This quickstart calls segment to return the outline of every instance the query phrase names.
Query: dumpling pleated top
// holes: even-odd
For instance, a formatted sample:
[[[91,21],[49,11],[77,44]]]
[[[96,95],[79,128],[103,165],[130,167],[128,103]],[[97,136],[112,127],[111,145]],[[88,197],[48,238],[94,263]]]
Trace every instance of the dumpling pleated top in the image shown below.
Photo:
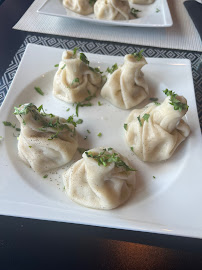
[[[128,160],[115,151],[111,148],[96,148],[83,153],[82,158],[70,167],[68,171],[64,173],[63,178],[66,192],[70,199],[79,204],[90,208],[101,209],[105,209],[107,210],[115,208],[124,203],[129,197],[135,185],[135,171],[128,166]],[[118,162],[111,162],[108,164],[102,160],[114,160]],[[102,162],[102,164],[97,163],[99,158]]]
[[[129,115],[126,122],[127,124],[127,129],[125,133],[126,143],[131,147],[135,153],[141,160],[151,162],[156,162],[169,159],[173,154],[180,143],[186,139],[190,133],[190,129],[188,125],[181,119],[186,113],[188,109],[180,110],[175,110],[171,102],[169,95],[162,104],[149,103],[145,108],[139,109],[134,109]],[[182,101],[185,106],[187,102],[185,98],[180,96],[176,96],[180,103]]]
[[[101,96],[117,107],[123,109],[129,109],[137,105],[147,98],[149,93],[148,86],[144,78],[144,74],[141,70],[143,66],[147,64],[145,59],[142,55],[140,59],[131,54],[124,57],[124,64],[121,66],[110,75],[107,81],[101,90]]]

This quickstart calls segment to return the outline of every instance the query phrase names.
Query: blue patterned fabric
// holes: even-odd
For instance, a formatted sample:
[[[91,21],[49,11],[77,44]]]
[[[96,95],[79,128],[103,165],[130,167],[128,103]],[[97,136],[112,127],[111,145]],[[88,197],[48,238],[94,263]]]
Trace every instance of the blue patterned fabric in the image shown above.
[[[117,55],[122,56],[126,54],[132,53],[137,50],[144,49],[144,56],[148,57],[165,58],[179,58],[190,59],[192,66],[192,72],[194,83],[198,112],[201,129],[202,129],[202,67],[202,60],[200,52],[192,52],[179,50],[175,50],[160,48],[149,47],[107,42],[103,41],[85,40],[84,39],[80,40],[75,38],[62,38],[48,37],[32,35],[28,35],[13,58],[9,66],[0,80],[0,105],[1,105],[5,97],[14,76],[27,44],[30,43],[47,46],[66,49],[72,49],[75,47],[79,47],[82,51],[87,52],[99,54],[112,55]]]

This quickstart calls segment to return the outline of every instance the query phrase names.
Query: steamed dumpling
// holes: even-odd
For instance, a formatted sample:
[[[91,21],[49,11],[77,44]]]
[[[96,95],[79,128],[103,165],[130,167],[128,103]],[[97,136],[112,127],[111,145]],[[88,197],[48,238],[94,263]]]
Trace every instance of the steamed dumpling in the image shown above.
[[[18,142],[18,153],[20,158],[35,171],[39,173],[45,172],[49,170],[54,169],[63,165],[69,162],[73,157],[77,149],[78,144],[74,126],[71,124],[67,124],[67,121],[63,118],[58,117],[51,114],[40,113],[40,109],[31,103],[30,103],[19,106],[21,107],[15,109],[15,114],[21,125],[21,131]]]
[[[139,4],[142,5],[140,4],[144,5],[151,4],[156,0],[128,0],[133,4]]]
[[[107,210],[115,208],[124,203],[129,197],[133,189],[135,182],[135,170],[129,167],[127,159],[116,152],[111,148],[96,148],[83,153],[83,158],[72,165],[67,172],[64,173],[63,178],[66,192],[70,199],[77,203],[86,207],[98,209],[105,209]]]
[[[140,58],[133,55],[126,55],[124,59],[124,64],[121,66],[110,75],[107,81],[101,90],[101,96],[117,107],[123,109],[129,109],[141,103],[144,99],[148,97],[149,92],[148,91],[148,86],[144,78],[144,75],[141,69],[147,62],[143,56]]]
[[[72,10],[72,11],[83,15],[87,15],[93,13],[93,5],[94,5],[93,1],[87,0],[63,0],[63,4],[65,8]]]
[[[160,106],[154,103],[148,104],[144,109],[135,109],[130,113],[128,118],[126,122],[127,126],[127,129],[125,133],[127,143],[131,148],[132,146],[135,153],[141,160],[151,162],[156,162],[169,159],[173,154],[180,143],[186,139],[190,133],[190,129],[188,125],[181,119],[186,113],[188,108],[186,99],[184,97],[175,95],[176,100],[178,105],[181,104],[182,109],[178,109],[169,103],[172,103],[169,95]]]
[[[94,6],[94,12],[95,16],[97,19],[110,20],[129,20],[130,14],[130,8],[128,0],[97,0]]]
[[[83,101],[87,97],[89,96],[89,92],[92,96],[99,89],[101,88],[102,83],[102,79],[101,74],[96,72],[80,59],[80,55],[71,51],[65,51],[62,56],[62,60],[59,65],[58,70],[54,76],[53,87],[53,95],[58,98],[68,103],[71,103]],[[85,54],[79,54],[83,56]]]

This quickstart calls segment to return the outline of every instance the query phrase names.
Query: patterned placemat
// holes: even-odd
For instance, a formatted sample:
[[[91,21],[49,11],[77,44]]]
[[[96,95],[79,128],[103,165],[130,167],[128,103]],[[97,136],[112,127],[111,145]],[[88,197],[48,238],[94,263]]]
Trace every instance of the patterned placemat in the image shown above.
[[[39,33],[43,33],[57,35],[71,37],[95,39],[96,40],[126,43],[148,46],[152,46],[164,48],[179,49],[186,50],[201,51],[201,42],[200,37],[188,13],[183,4],[184,0],[168,0],[170,10],[173,20],[173,26],[165,28],[127,27],[104,25],[80,21],[78,20],[40,14],[37,11],[47,0],[35,0],[34,2],[13,28],[20,30]]]
[[[0,105],[3,102],[16,71],[26,47],[27,43],[32,43],[47,46],[66,49],[72,49],[75,47],[79,47],[81,51],[93,53],[97,54],[112,55],[118,55],[123,56],[132,53],[137,50],[144,49],[144,56],[148,57],[165,58],[177,58],[190,59],[192,66],[192,71],[194,83],[198,112],[201,129],[202,129],[202,66],[202,62],[201,53],[197,52],[191,52],[179,50],[156,48],[141,46],[137,46],[126,44],[116,43],[101,41],[88,40],[72,38],[60,38],[48,37],[37,35],[28,35],[13,58],[9,66],[0,80]]]

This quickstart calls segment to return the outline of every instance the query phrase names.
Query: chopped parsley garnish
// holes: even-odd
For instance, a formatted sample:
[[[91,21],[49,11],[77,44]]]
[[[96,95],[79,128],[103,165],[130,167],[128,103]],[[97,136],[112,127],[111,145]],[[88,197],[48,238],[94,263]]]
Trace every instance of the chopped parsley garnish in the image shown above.
[[[51,136],[48,140],[53,140],[54,138],[58,138],[59,131],[56,132],[56,133]]]
[[[43,176],[43,178],[47,178],[49,176],[47,174]]]
[[[54,67],[58,67],[59,65],[60,64],[55,64]]]
[[[108,67],[106,71],[107,72],[111,74],[116,70],[118,69],[118,66],[116,62],[111,68]]]
[[[15,130],[20,132],[22,130],[20,128],[16,128],[16,124],[12,124],[12,123],[7,121],[3,121],[4,126],[9,126],[13,128],[15,128]]]
[[[149,100],[154,101],[152,102],[158,101],[158,98],[150,98]]]
[[[138,18],[137,13],[141,12],[142,11],[134,8],[131,8],[131,14],[136,18]]]
[[[94,71],[101,74],[104,72],[100,71],[100,69],[98,68],[94,68]]]
[[[89,62],[85,54],[84,53],[80,53],[80,60],[84,62],[85,64],[89,65]]]
[[[94,72],[102,74],[104,72],[100,71],[100,69],[98,67],[94,68],[89,66],[89,69]]]
[[[40,105],[37,109],[40,113],[41,111],[42,110],[45,114],[44,108],[43,110],[43,105]]]
[[[94,154],[90,151],[86,151],[85,153],[88,158],[92,158],[96,160],[99,166],[102,165],[105,167],[107,167],[109,164],[114,163],[115,165],[115,167],[121,167],[126,171],[136,171],[136,170],[128,166],[120,157],[117,152],[113,153],[106,152],[111,150],[111,148],[108,148],[108,151],[107,149],[103,149],[103,151],[98,154]]]
[[[31,110],[31,107],[32,109],[34,105],[31,103],[30,103],[23,105],[23,107],[22,109],[20,105],[20,109],[16,107],[14,107],[14,114],[17,115],[24,115],[28,114]],[[43,108],[42,104],[39,108],[41,110]]]
[[[40,87],[34,87],[34,88],[39,94],[43,96],[44,94],[44,93],[41,89]]]
[[[78,113],[79,107],[88,107],[93,105],[89,102],[87,103],[83,103],[79,102],[77,103],[76,104],[76,115],[78,118]]]
[[[140,126],[142,126],[142,121],[141,123],[140,114],[137,118],[139,122]]]
[[[101,131],[100,134],[99,132],[97,136],[99,137],[103,136],[102,135]]]
[[[183,110],[188,110],[189,106],[188,105],[181,102],[175,97],[178,95],[171,90],[165,89],[163,92],[168,96],[170,96],[170,102],[171,100],[170,104],[173,105],[174,109],[175,110],[179,110],[181,112]]]
[[[26,123],[24,119],[23,120],[23,124],[26,125]]]
[[[154,179],[157,179],[155,178],[157,177],[153,176]]]
[[[73,114],[72,116],[69,116],[69,117],[66,121],[69,123],[73,124],[75,128],[77,125],[73,118]]]
[[[76,46],[73,50],[73,56],[74,56],[78,53],[76,52],[80,49],[77,47]]]
[[[135,60],[140,61],[142,59],[143,55],[142,54],[144,50],[143,49],[138,52],[131,54],[137,59]]]
[[[124,123],[124,129],[127,130],[127,125],[128,124]]]
[[[30,113],[35,121],[40,121],[41,125],[42,126],[37,129],[40,131],[44,132],[48,132],[50,131],[46,129],[49,128],[54,129],[56,133],[51,136],[48,140],[51,140],[58,137],[59,132],[60,132],[64,129],[65,129],[73,133],[74,136],[75,132],[75,128],[71,129],[68,124],[60,122],[60,118],[55,116],[52,114],[46,114],[43,108],[43,105],[39,106],[39,108],[38,108],[34,105],[31,103],[23,105],[19,108],[15,108],[14,114],[22,116],[27,114]],[[73,122],[76,124],[73,120],[73,117],[70,116],[67,120],[67,122],[69,122],[73,124]],[[26,123],[24,119],[23,120],[23,124],[26,125]]]
[[[103,105],[99,100],[98,102],[98,106],[102,106]]]
[[[68,112],[70,109],[69,107],[66,111]]]
[[[160,12],[160,9],[156,8],[156,13]]]
[[[4,126],[10,126],[14,128],[15,128],[16,125],[14,125],[10,122],[6,121],[3,121]]]
[[[29,148],[32,148],[32,146],[29,146]]]
[[[155,105],[160,105],[162,103],[157,102],[158,100],[158,98],[150,98],[150,100],[154,102]]]
[[[94,5],[97,0],[89,0],[89,3],[92,7]]]
[[[130,147],[131,151],[134,152],[134,151],[133,147]]]
[[[81,154],[82,154],[86,151],[88,151],[86,149],[82,148],[77,148],[78,152]]]
[[[72,84],[77,83],[79,83],[79,78],[75,78],[72,82]]]
[[[91,132],[88,130],[87,131],[90,135]]]
[[[76,122],[76,124],[82,124],[83,122],[83,120],[82,119],[78,119]]]
[[[89,96],[85,98],[84,102],[83,104],[83,102],[79,102],[75,103],[76,105],[76,115],[78,118],[78,113],[79,107],[87,107],[92,106],[92,103],[88,102],[89,103],[85,103],[86,101],[90,101],[92,98],[96,97],[96,94],[91,95],[90,91],[88,89],[88,92]]]
[[[144,114],[144,116],[142,118],[146,121],[148,122],[148,120],[150,116],[150,114]]]
[[[61,67],[62,71],[66,66],[66,64],[65,64]]]
[[[93,98],[97,96],[96,95],[95,92],[92,96],[91,93],[88,89],[88,92],[89,96],[85,98],[84,102],[85,101],[89,101],[93,99]]]

